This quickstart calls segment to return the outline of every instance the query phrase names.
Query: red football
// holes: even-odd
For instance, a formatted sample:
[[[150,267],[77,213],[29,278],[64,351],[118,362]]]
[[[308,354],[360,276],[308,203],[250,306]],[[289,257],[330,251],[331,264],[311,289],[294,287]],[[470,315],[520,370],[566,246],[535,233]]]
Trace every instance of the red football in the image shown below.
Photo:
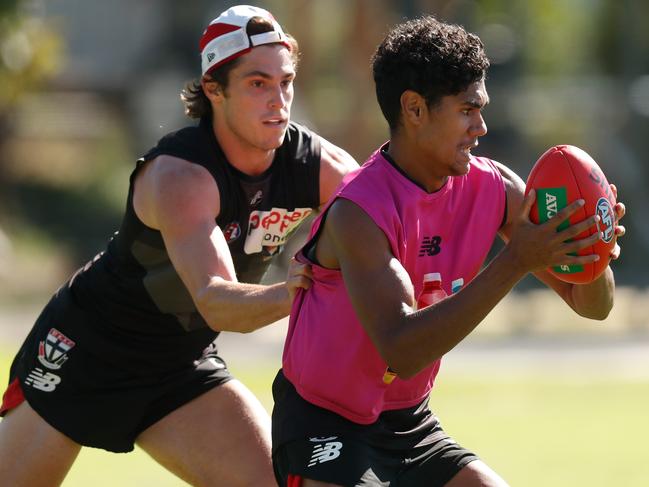
[[[599,229],[602,235],[595,245],[580,250],[579,255],[599,254],[600,258],[597,262],[584,265],[564,265],[551,268],[547,270],[560,280],[571,283],[588,283],[600,276],[609,263],[611,250],[615,247],[616,238],[614,230],[615,224],[614,206],[616,202],[607,179],[597,164],[585,151],[571,145],[561,145],[550,148],[538,159],[528,177],[525,194],[533,188],[536,190],[536,201],[530,213],[530,219],[536,223],[546,221],[567,205],[580,198],[584,199],[585,205],[560,225],[559,230],[595,214],[600,215]],[[595,233],[598,229],[594,226],[575,237],[579,240]]]

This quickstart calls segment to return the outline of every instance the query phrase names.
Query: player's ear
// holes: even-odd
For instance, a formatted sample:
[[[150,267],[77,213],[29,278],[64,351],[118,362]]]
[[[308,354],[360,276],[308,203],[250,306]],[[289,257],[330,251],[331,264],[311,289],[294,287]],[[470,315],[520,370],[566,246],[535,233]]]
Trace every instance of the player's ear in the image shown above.
[[[400,99],[402,116],[404,122],[414,125],[419,125],[425,112],[426,102],[424,98],[417,92],[410,90],[405,90],[401,95]]]
[[[201,79],[201,84],[203,91],[207,98],[214,102],[219,102],[224,97],[223,88],[219,83],[208,76],[203,76]]]

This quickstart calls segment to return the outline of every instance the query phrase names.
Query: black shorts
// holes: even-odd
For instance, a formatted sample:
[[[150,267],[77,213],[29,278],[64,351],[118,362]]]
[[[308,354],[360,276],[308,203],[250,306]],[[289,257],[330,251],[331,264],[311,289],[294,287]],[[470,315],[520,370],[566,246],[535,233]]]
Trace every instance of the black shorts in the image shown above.
[[[281,487],[287,487],[289,476],[305,478],[346,486],[385,486],[412,487],[425,485],[431,487],[444,485],[470,462],[479,459],[476,455],[460,446],[444,432],[438,420],[428,409],[427,400],[412,408],[383,412],[375,423],[368,425],[354,423],[328,410],[315,406],[302,398],[280,370],[273,384],[274,407],[272,428],[273,440],[273,463],[276,479]]]
[[[116,360],[105,353],[99,353],[98,341],[84,340],[85,330],[100,318],[78,307],[67,290],[62,290],[44,309],[13,362],[10,373],[10,383],[15,393],[15,384],[19,384],[27,402],[47,423],[79,444],[115,452],[132,451],[135,440],[140,433],[171,412],[207,391],[232,379],[224,361],[217,355],[216,346],[208,341],[204,350],[196,353],[195,360],[186,360],[183,366],[176,363],[170,368],[147,369],[136,362],[122,359]],[[149,358],[157,353],[153,347],[148,353]],[[143,338],[134,336],[134,340]]]

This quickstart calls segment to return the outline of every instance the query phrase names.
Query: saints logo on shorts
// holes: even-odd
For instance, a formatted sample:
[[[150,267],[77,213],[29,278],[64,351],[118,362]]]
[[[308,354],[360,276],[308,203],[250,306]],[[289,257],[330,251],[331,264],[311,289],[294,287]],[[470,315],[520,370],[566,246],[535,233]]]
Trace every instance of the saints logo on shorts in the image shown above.
[[[75,342],[70,339],[54,328],[51,328],[45,340],[40,342],[38,352],[38,360],[46,367],[54,370],[59,369],[68,358],[67,353],[75,346]]]

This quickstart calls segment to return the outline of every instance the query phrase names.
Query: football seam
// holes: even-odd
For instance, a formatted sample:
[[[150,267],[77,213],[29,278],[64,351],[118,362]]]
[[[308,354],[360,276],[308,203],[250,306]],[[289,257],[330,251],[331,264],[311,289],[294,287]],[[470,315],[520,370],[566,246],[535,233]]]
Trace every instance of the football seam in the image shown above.
[[[583,199],[586,204],[586,199],[583,194],[582,189],[578,182],[574,169],[570,160],[566,155],[563,149],[558,149],[562,157],[569,169],[570,175],[573,181],[574,185],[577,189],[579,193],[579,198]],[[588,266],[590,272],[589,279],[593,278],[595,271],[595,263],[592,263],[584,265],[584,272]],[[582,217],[583,215],[582,221],[588,217],[585,204],[580,211]],[[585,247],[582,251],[583,252],[587,250],[591,253],[596,253],[593,244],[589,247]],[[591,227],[588,230],[588,234],[586,238],[590,236],[594,233]]]

